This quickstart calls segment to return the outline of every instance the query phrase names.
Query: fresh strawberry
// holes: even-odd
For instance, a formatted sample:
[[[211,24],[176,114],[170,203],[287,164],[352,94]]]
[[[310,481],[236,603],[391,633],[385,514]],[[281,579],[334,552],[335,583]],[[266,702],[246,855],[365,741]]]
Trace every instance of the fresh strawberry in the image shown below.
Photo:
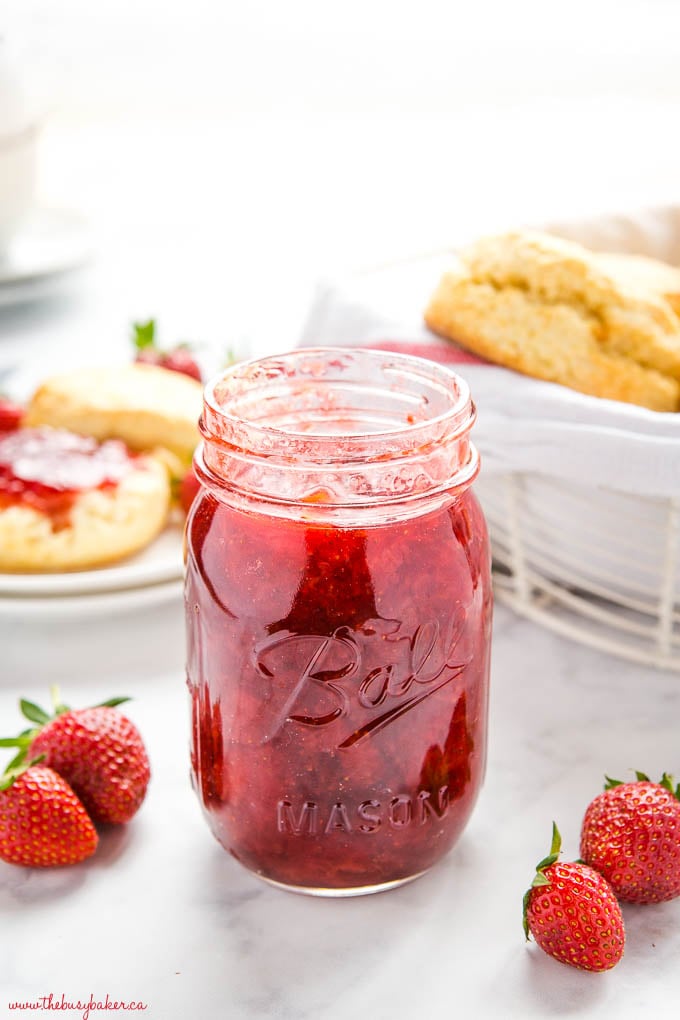
[[[190,376],[200,382],[202,381],[202,374],[198,364],[188,348],[184,346],[178,346],[162,354],[160,365],[166,369]]]
[[[151,319],[147,323],[133,323],[133,341],[136,351],[135,361],[144,363],[153,364],[166,369],[184,374],[202,383],[202,372],[188,345],[180,344],[169,350],[163,350],[156,343],[156,325],[155,320]]]
[[[30,764],[6,772],[0,779],[0,858],[9,863],[33,867],[43,867],[74,864],[85,860],[95,852],[98,842],[98,835],[83,805],[71,788],[56,772],[42,764]]]
[[[602,971],[612,968],[622,958],[625,942],[624,923],[618,903],[609,884],[598,872],[580,862],[558,863],[561,844],[560,834],[553,822],[553,836],[550,854],[539,863],[531,886],[524,898],[524,929],[527,940],[530,932],[539,946],[549,955],[559,961],[583,970]]]
[[[607,879],[620,899],[628,902],[649,903],[665,901],[680,896],[680,786],[674,788],[672,777],[665,774],[660,783],[652,783],[644,773],[637,772],[637,781],[626,783],[606,778],[605,791],[596,797],[587,808],[582,826],[580,852],[582,859]]]
[[[23,714],[37,726],[10,740],[0,740],[0,746],[17,746],[20,752],[10,765],[14,766],[29,758],[42,756],[46,764],[66,780],[84,804],[93,821],[116,824],[129,821],[140,807],[145,795],[150,776],[149,762],[141,736],[133,723],[115,709],[128,698],[117,698],[92,708],[73,710],[60,703],[57,690],[53,688],[54,716],[49,715],[34,703],[22,700],[20,704]]]
[[[194,472],[193,467],[190,467],[179,483],[179,502],[185,514],[188,514],[194,500],[200,489],[200,483]]]
[[[0,396],[0,433],[13,431],[19,428],[25,409],[7,398]]]

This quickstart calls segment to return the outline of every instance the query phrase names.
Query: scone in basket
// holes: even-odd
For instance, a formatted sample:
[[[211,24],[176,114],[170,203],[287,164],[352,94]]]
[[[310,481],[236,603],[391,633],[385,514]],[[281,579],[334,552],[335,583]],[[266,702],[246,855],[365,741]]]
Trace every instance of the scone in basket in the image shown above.
[[[592,397],[492,365],[464,362],[452,366],[468,379],[479,412],[474,438],[481,453],[483,468],[477,487],[491,531],[497,596],[519,612],[567,636],[640,663],[680,671],[680,415]],[[306,344],[332,343],[382,346],[387,341],[443,344],[425,330],[419,320],[449,253],[406,262],[345,281],[320,286],[301,341]],[[647,255],[680,266],[680,208],[666,208],[547,226],[547,230],[599,250]]]

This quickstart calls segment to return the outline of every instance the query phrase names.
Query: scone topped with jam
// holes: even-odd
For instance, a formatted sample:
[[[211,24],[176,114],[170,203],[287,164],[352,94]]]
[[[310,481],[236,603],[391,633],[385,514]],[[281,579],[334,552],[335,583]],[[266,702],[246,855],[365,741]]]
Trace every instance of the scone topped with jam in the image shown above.
[[[168,514],[170,495],[167,471],[154,457],[135,454],[120,440],[99,441],[63,429],[21,427],[0,433],[0,572],[38,572],[83,570],[110,563],[132,554],[146,546],[164,527]]]
[[[26,426],[45,425],[62,428],[101,440],[117,438],[134,450],[150,450],[158,447],[168,450],[187,465],[199,440],[197,423],[202,410],[202,384],[184,374],[149,364],[136,363],[119,366],[84,368],[51,377],[39,386],[28,405],[24,419]]]

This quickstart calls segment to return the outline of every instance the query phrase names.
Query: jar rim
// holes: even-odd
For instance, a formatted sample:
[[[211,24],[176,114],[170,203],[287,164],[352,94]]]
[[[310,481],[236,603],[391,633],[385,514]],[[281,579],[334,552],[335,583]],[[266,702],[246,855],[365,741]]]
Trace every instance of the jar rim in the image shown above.
[[[467,382],[449,367],[414,355],[369,348],[318,346],[238,362],[208,382],[204,391],[204,409],[200,427],[203,435],[208,441],[247,436],[247,447],[250,452],[271,451],[272,442],[285,437],[289,443],[303,442],[306,457],[316,461],[315,451],[323,462],[344,461],[364,457],[366,444],[376,445],[399,443],[414,449],[441,431],[451,438],[470,429],[476,416]],[[322,362],[341,371],[353,364],[379,364],[383,373],[392,371],[404,373],[428,386],[444,398],[442,408],[430,416],[419,409],[419,415],[388,427],[331,432],[321,428],[274,424],[230,410],[229,406],[249,394],[251,401],[257,387],[272,387],[278,381],[289,382],[294,372],[300,372],[304,386],[321,379],[314,367]],[[429,400],[426,396],[421,403],[426,407]]]
[[[319,513],[345,513],[364,505],[398,505],[405,514],[409,507],[467,488],[478,472],[479,458],[468,437],[476,415],[467,383],[448,368],[415,356],[365,348],[310,347],[237,364],[207,385],[199,428],[204,441],[195,455],[195,470],[203,485],[214,493],[236,499],[263,499],[277,505],[319,504]]]

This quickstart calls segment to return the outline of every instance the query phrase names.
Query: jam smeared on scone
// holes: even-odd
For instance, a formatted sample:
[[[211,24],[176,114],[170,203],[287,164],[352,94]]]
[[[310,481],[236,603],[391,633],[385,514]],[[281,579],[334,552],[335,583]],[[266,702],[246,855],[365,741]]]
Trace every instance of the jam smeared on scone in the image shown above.
[[[89,437],[80,436],[62,429],[37,428],[33,429],[19,429],[0,437],[0,508],[12,504],[23,504],[51,516],[56,528],[68,525],[68,512],[79,494],[86,490],[101,489],[117,485],[135,466],[130,453],[122,441],[110,440],[101,444]]]
[[[0,435],[0,571],[14,572],[79,570],[110,563],[136,552],[155,538],[166,522],[169,506],[169,484],[166,468],[152,457],[134,454],[119,440],[98,441],[63,429],[41,427],[19,429]]]

